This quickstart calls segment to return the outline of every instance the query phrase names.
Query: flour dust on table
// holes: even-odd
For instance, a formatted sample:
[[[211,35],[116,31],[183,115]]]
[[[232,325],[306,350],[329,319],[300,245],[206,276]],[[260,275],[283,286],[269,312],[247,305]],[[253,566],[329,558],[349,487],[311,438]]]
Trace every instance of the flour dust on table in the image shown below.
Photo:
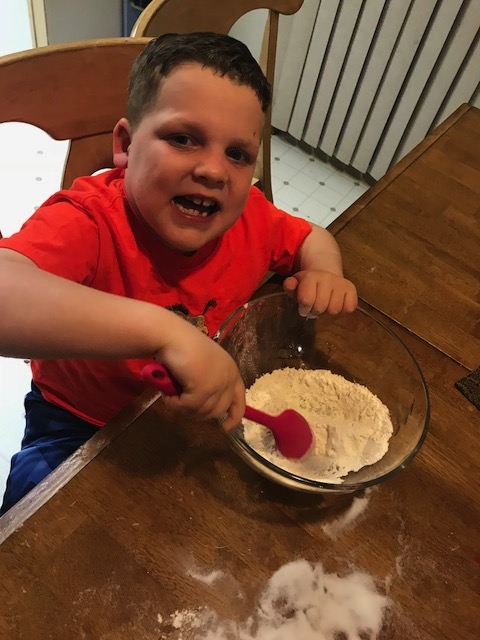
[[[239,623],[221,619],[210,609],[176,611],[167,618],[159,615],[164,630],[168,627],[168,635],[164,634],[161,638],[176,640],[290,640],[297,638],[304,640],[335,640],[340,636],[346,640],[358,640],[362,638],[376,639],[382,627],[384,615],[391,603],[388,597],[378,592],[371,576],[366,573],[357,571],[344,576],[325,572],[321,564],[299,560],[284,565],[275,572],[266,585],[254,612],[245,622]]]
[[[363,497],[358,496],[354,497],[350,506],[346,512],[342,514],[331,522],[325,523],[322,527],[323,531],[333,540],[336,540],[343,532],[351,529],[355,524],[358,518],[363,515],[366,510],[375,487],[370,487],[365,490]]]

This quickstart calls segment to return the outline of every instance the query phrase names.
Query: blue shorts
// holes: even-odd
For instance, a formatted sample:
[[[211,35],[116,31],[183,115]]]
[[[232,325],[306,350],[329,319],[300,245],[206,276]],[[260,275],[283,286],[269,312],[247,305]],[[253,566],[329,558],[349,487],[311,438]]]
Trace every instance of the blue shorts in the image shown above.
[[[99,430],[96,426],[45,400],[42,396],[37,386],[32,382],[32,388],[25,398],[26,425],[20,451],[12,457],[10,473],[8,477],[2,506],[0,510],[0,516],[9,509],[44,478]]]

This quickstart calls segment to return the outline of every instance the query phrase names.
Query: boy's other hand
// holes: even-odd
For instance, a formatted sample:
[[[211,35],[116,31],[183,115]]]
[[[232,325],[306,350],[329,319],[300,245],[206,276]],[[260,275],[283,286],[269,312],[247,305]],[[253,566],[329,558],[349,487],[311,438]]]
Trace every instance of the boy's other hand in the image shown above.
[[[180,396],[162,396],[166,406],[174,411],[192,412],[205,419],[221,419],[225,432],[241,423],[245,409],[245,387],[236,364],[226,351],[182,318],[183,327],[179,335],[156,354],[156,358],[166,366],[184,389]]]
[[[326,271],[304,270],[298,272],[284,280],[283,290],[298,302],[299,314],[304,317],[313,318],[325,312],[334,315],[344,312],[353,312],[357,307],[358,302],[356,289],[354,284],[342,276]]]

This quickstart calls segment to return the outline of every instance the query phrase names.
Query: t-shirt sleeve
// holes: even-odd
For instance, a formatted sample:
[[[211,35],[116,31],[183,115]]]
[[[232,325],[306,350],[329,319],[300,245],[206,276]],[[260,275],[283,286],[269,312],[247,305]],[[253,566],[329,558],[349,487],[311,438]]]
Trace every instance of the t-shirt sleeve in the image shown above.
[[[255,209],[255,217],[258,225],[263,227],[262,232],[267,235],[270,254],[270,264],[269,269],[282,275],[289,275],[294,269],[294,261],[300,246],[311,231],[311,226],[306,220],[292,215],[276,207],[256,188],[252,186],[251,193],[251,202]]]
[[[30,259],[40,268],[51,273],[68,279],[72,281],[89,285],[95,274],[99,252],[99,234],[97,225],[87,213],[66,200],[42,206],[25,222],[20,231],[7,238],[0,239],[0,248],[7,248],[16,251]]]

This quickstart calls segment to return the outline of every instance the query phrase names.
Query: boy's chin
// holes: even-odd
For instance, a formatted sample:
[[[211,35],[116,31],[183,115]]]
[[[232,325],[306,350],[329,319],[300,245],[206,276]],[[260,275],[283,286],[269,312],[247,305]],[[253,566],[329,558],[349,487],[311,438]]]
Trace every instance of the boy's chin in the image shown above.
[[[212,243],[216,242],[217,238],[209,239],[204,242],[197,241],[170,241],[162,240],[163,244],[168,248],[176,253],[187,256],[195,254],[199,250],[203,248]]]

